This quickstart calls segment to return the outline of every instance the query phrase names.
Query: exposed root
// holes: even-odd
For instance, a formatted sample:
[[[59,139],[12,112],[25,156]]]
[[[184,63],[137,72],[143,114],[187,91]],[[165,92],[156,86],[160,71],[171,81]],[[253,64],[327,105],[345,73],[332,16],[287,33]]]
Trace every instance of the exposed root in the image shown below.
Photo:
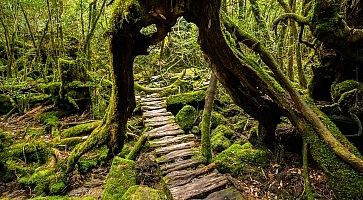
[[[153,88],[145,87],[136,83],[135,84],[135,90],[143,91],[144,92],[149,94],[151,93],[166,92],[172,90],[176,88],[181,84],[182,80],[184,77],[186,73],[186,72],[185,68],[182,73],[178,79],[175,82],[168,86],[160,88]]]

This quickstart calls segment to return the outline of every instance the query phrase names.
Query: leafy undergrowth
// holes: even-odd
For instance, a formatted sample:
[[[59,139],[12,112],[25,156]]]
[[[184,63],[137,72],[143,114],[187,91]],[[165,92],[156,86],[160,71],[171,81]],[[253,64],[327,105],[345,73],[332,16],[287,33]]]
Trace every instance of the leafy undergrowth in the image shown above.
[[[62,116],[60,112],[54,111],[52,107],[40,106],[24,114],[15,114],[6,120],[0,117],[0,199],[28,199],[33,198],[42,199],[41,196],[50,195],[54,196],[53,199],[69,198],[73,199],[91,197],[88,199],[98,199],[102,193],[105,180],[109,170],[109,163],[106,159],[108,150],[105,146],[93,150],[83,156],[80,160],[73,175],[69,177],[64,174],[66,160],[75,146],[84,141],[95,126],[97,125],[98,121],[93,119],[91,115],[86,113],[68,116]],[[80,131],[77,127],[85,128]]]

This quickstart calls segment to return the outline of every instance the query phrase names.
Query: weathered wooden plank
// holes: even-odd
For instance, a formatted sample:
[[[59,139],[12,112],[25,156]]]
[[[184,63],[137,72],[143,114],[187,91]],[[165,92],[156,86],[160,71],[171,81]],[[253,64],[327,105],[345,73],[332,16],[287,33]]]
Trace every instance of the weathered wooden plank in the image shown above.
[[[228,179],[224,176],[220,174],[214,173],[212,173],[208,175],[201,178],[199,178],[188,184],[170,188],[170,191],[172,195],[174,200],[185,200],[193,198],[200,197],[221,187],[226,185],[228,183]]]
[[[165,109],[160,110],[162,111],[154,112],[144,112],[143,115],[144,118],[150,118],[162,116],[172,116],[174,115],[170,112],[166,112],[168,111]]]
[[[200,164],[201,162],[202,161],[198,160],[191,158],[192,159],[180,160],[179,160],[173,163],[161,165],[160,168],[163,174],[167,174],[173,171],[181,170],[196,166]]]
[[[173,119],[169,119],[171,120],[161,121],[149,122],[145,122],[145,126],[148,127],[157,127],[162,126],[173,123],[174,120]]]
[[[182,134],[182,135],[174,136],[165,136],[159,139],[150,140],[149,142],[149,146],[152,147],[159,147],[166,146],[172,144],[178,143],[186,141],[193,139],[194,139],[194,135],[192,134],[183,134],[185,132],[179,129],[177,130],[173,130],[178,132],[174,134],[181,134]],[[164,133],[166,132],[162,133],[160,134],[166,134]]]
[[[171,152],[156,159],[157,163],[161,163],[170,162],[176,159],[184,158],[185,157],[192,156],[194,152],[194,150],[192,149],[181,149],[183,150],[179,150]]]
[[[157,101],[162,101],[167,99],[164,97],[147,97],[149,98],[143,97],[145,98],[140,98],[142,102],[146,102]]]
[[[216,164],[214,163],[212,163],[208,165],[194,170],[188,170],[174,171],[166,175],[164,179],[166,183],[169,188],[173,188],[177,186],[184,185],[191,182],[192,179],[196,178],[196,177],[207,173],[216,168]]]
[[[146,95],[146,98],[161,97],[162,96],[158,93],[154,93]]]
[[[157,122],[166,121],[174,120],[174,116],[159,116],[157,117],[149,118],[144,120],[145,123],[153,122]]]
[[[152,129],[152,130],[146,132],[146,134],[156,133],[164,131],[167,131],[180,129],[180,126],[178,124],[174,123],[170,124],[168,124],[164,126]]]
[[[161,105],[157,106],[141,106],[141,109],[145,111],[149,111],[162,109],[166,107],[164,106],[159,106]]]
[[[163,99],[162,101],[151,101],[141,102],[141,105],[144,106],[159,106],[166,107],[166,103]]]
[[[168,130],[160,132],[156,132],[148,134],[149,139],[156,138],[158,138],[166,136],[174,136],[184,134],[184,131],[180,129],[175,129],[177,130]]]
[[[154,151],[155,154],[158,155],[170,153],[170,152],[178,150],[191,148],[195,146],[195,142],[193,141],[190,142],[182,143],[168,146],[164,147],[156,148]]]

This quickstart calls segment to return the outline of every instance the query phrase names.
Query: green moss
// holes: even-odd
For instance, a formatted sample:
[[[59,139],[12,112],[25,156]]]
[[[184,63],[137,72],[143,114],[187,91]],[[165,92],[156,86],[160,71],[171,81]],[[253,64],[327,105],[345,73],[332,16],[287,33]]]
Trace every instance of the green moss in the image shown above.
[[[135,162],[130,160],[124,159],[117,156],[113,160],[111,168],[109,173],[107,177],[105,188],[102,197],[102,199],[121,199],[129,187],[136,185],[136,179]]]
[[[170,106],[171,108],[176,107],[180,107],[184,105],[196,105],[203,104],[204,106],[205,92],[206,91],[197,91],[193,92],[185,93],[169,96],[166,101],[168,109]]]
[[[199,127],[197,126],[193,126],[191,130],[191,133],[195,135],[201,135],[201,131]]]
[[[214,134],[211,139],[211,146],[214,151],[219,152],[220,152],[226,149],[231,145],[231,141],[227,138],[226,138],[222,132],[217,132],[219,133]]]
[[[46,134],[45,130],[42,128],[29,128],[26,130],[26,134],[32,137],[36,137],[41,136]]]
[[[235,134],[235,132],[227,126],[222,124],[220,125],[218,125],[215,129],[214,131],[213,129],[212,135],[218,134],[220,133],[225,137],[229,139],[231,139]]]
[[[227,124],[227,119],[221,114],[217,112],[212,112],[211,119],[211,129],[215,129],[218,125]]]
[[[105,146],[104,146],[99,149],[98,149],[89,156],[85,156],[81,157],[77,165],[78,165],[78,168],[79,172],[84,173],[85,173],[91,170],[92,169],[104,164],[106,161],[108,152],[108,148]]]
[[[0,153],[0,156],[4,158],[18,158],[24,161],[25,162],[33,162],[44,163],[47,161],[50,154],[50,149],[49,144],[43,141],[32,141],[30,142],[26,142],[15,144],[9,147],[3,152]]]
[[[123,194],[122,200],[146,200],[144,199],[153,200],[162,200],[166,199],[159,191],[149,187],[138,185],[134,185],[136,186],[131,186],[124,195]]]
[[[42,114],[41,113],[40,118],[39,116],[41,122],[47,127],[54,127],[59,125],[59,112],[47,112]]]
[[[360,87],[360,83],[356,81],[352,80],[348,80],[338,83],[336,83],[331,86],[331,94],[334,101],[337,102],[343,94],[350,91]]]
[[[103,122],[101,121],[94,121],[96,122],[87,123],[74,126],[70,128],[68,128],[62,131],[62,136],[65,137],[71,137],[83,135],[88,133],[93,130],[97,127]]]
[[[357,172],[349,165],[342,161],[320,137],[316,134],[312,127],[305,126],[305,130],[304,139],[309,143],[310,147],[310,152],[314,159],[324,170],[329,176],[329,184],[333,190],[338,199],[346,200],[351,199],[361,199],[361,195],[363,190],[363,176]],[[318,114],[319,117],[322,121],[336,138],[352,153],[362,159],[363,158],[357,149],[341,133],[334,123],[323,113],[313,104],[311,99],[307,99],[307,101],[314,112]]]
[[[0,128],[0,151],[1,153],[4,149],[12,144],[11,135],[5,132]],[[0,160],[1,162],[1,158],[0,156]]]
[[[89,196],[77,197],[60,196],[38,196],[40,197],[36,197],[29,200],[96,200],[96,198],[94,197]]]
[[[244,145],[234,144],[219,154],[214,158],[214,162],[218,165],[218,169],[222,172],[227,173],[231,173],[235,175],[240,175],[244,173],[248,173],[256,170],[256,167],[265,167],[268,163],[268,159],[266,151],[256,149],[252,149],[250,144],[248,143]]]
[[[40,168],[32,174],[28,176],[23,177],[18,180],[18,182],[27,187],[34,188],[34,192],[38,195],[43,194],[60,194],[65,187],[66,186],[63,180],[62,174],[56,173],[53,170],[49,169],[42,169]]]
[[[50,194],[58,194],[62,192],[62,191],[66,186],[64,182],[62,181],[52,181],[54,182],[50,182],[49,189]]]
[[[191,129],[194,123],[197,116],[197,112],[195,108],[189,105],[186,105],[178,112],[175,119],[176,123],[178,123],[182,129],[187,131]]]

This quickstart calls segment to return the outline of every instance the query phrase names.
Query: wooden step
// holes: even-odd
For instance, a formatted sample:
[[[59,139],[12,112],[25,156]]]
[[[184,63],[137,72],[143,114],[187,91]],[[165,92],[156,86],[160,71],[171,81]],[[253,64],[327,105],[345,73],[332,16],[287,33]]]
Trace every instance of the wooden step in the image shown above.
[[[188,184],[170,188],[170,191],[172,195],[174,200],[185,200],[198,197],[204,196],[209,193],[214,192],[215,190],[220,188],[224,186],[229,182],[227,178],[224,176],[218,173],[212,173],[208,175],[192,181],[194,182]]]
[[[172,116],[174,115],[170,112],[169,111],[168,113],[166,109],[162,109],[162,112],[144,112],[143,115],[144,118],[150,118],[164,116]]]
[[[152,147],[160,147],[183,142],[188,141],[195,138],[193,134],[181,134],[185,131],[179,130],[173,130],[179,132],[177,133],[181,135],[175,136],[165,136],[159,139],[150,140],[149,142],[149,146]],[[164,133],[165,135],[165,132]]]
[[[159,116],[157,117],[149,118],[144,120],[145,123],[154,122],[168,121],[176,119],[173,117],[175,116]]]
[[[142,102],[141,105],[144,106],[161,106],[166,107],[166,103],[163,99],[162,101],[152,101]]]
[[[178,130],[168,130],[161,132],[153,133],[149,133],[148,136],[150,139],[154,138],[158,138],[166,136],[174,136],[184,134],[184,131],[180,129],[176,129]]]
[[[186,157],[192,156],[194,154],[194,150],[192,149],[181,149],[183,150],[179,150],[171,152],[158,158],[156,158],[156,162],[160,164],[160,163],[164,163],[173,161],[177,159],[180,159]]]
[[[170,153],[170,152],[178,150],[191,148],[195,146],[195,142],[193,141],[190,142],[182,143],[169,146],[157,148],[154,151],[154,152],[156,155],[160,155]]]
[[[158,127],[173,123],[174,120],[170,119],[172,120],[161,121],[149,122],[145,122],[145,126],[148,127]]]
[[[212,163],[208,165],[194,170],[186,170],[174,171],[168,174],[164,177],[164,179],[166,183],[169,188],[173,188],[179,186],[184,185],[191,182],[191,180],[199,176],[207,173],[211,171],[216,168],[216,164],[214,163]]]
[[[151,130],[146,132],[145,135],[146,133],[149,137],[153,137],[154,134],[156,138],[161,133],[167,131],[181,130],[179,125],[175,123],[171,123],[173,124],[167,124],[163,126],[155,128],[154,128]],[[166,136],[161,134],[162,135],[158,137],[161,137]]]
[[[156,110],[165,109],[165,106],[158,105],[160,106],[141,106],[141,109],[145,111],[151,111]]]
[[[191,158],[189,159],[183,160],[179,160],[173,163],[168,164],[164,164],[160,166],[160,168],[163,174],[167,174],[173,171],[181,170],[196,166],[200,164],[201,162],[200,160],[196,160],[196,159]]]
[[[164,113],[169,112],[165,109],[167,108],[160,108],[162,109],[152,110],[144,111],[143,115],[145,116],[146,115],[152,115],[158,113]]]
[[[167,99],[164,97],[147,97],[149,98],[144,97],[139,99],[143,102],[161,101],[165,101]]]
[[[146,98],[161,97],[162,96],[158,93],[154,93],[146,95]]]

